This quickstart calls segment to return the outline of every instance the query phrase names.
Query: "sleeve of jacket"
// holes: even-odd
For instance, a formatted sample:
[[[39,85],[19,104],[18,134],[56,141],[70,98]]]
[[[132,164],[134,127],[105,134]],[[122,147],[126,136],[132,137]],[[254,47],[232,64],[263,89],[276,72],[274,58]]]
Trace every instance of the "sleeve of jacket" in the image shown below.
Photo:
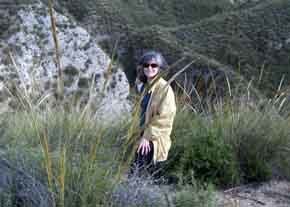
[[[176,108],[175,97],[172,88],[169,86],[164,89],[162,89],[160,100],[156,108],[156,111],[154,115],[151,120],[145,128],[144,132],[143,137],[150,140],[154,140],[159,139],[165,136],[170,136],[174,119],[176,112]]]

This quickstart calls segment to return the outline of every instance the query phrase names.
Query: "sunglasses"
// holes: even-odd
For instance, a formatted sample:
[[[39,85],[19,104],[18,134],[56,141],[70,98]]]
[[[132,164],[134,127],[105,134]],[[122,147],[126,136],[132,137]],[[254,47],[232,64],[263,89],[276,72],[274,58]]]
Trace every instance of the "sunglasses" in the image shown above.
[[[155,68],[159,67],[159,65],[155,63],[150,64],[148,63],[144,63],[143,66],[145,68],[149,68],[150,65],[152,67],[150,68]]]

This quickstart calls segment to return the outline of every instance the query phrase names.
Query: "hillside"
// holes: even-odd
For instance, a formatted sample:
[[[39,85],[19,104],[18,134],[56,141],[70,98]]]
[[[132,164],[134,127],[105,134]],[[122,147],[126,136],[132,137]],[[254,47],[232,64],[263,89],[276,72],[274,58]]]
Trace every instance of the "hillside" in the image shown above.
[[[192,77],[192,81],[196,80],[196,74],[206,74],[209,72],[198,72],[201,68],[211,70],[218,65],[225,70],[229,69],[242,75],[246,80],[257,82],[262,72],[262,77],[259,83],[260,89],[269,93],[276,89],[282,77],[285,76],[284,83],[289,83],[289,69],[290,35],[289,22],[290,14],[289,9],[290,2],[286,0],[245,1],[231,1],[223,0],[214,2],[193,0],[187,1],[161,1],[157,3],[149,0],[145,1],[119,1],[92,0],[84,2],[80,1],[58,1],[58,5],[63,8],[93,33],[107,35],[101,43],[110,53],[115,42],[119,40],[119,61],[124,65],[129,81],[133,84],[136,58],[141,54],[144,49],[155,49],[164,53],[171,64],[182,57],[189,57],[188,61],[203,56],[202,61],[198,61],[198,64],[192,66],[188,76]],[[213,68],[212,62],[216,63]]]

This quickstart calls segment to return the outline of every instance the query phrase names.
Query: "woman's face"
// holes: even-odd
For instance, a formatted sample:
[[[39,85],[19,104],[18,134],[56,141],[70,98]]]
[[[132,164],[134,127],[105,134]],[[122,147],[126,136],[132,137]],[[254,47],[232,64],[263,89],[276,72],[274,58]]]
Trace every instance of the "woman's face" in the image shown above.
[[[151,60],[143,64],[143,68],[145,76],[149,79],[152,79],[158,74],[159,70],[159,66],[156,60],[154,59]]]

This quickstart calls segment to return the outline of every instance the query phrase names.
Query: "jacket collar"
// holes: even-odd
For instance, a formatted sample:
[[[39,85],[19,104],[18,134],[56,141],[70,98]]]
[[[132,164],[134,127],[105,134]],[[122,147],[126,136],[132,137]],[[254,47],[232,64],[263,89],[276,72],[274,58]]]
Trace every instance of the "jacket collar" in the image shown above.
[[[152,87],[148,90],[150,91],[154,91],[154,90],[161,80],[163,78],[161,77],[157,75],[157,76],[150,80],[149,79],[147,84],[150,86]]]

